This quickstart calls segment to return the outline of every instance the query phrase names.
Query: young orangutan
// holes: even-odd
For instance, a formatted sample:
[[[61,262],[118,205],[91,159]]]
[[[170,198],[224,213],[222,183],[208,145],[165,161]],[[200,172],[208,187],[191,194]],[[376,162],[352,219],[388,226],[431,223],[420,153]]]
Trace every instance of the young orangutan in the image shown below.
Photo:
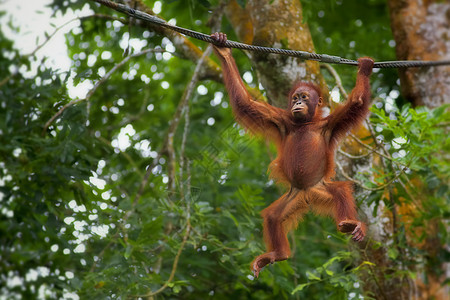
[[[335,220],[339,231],[351,234],[353,240],[358,242],[364,239],[366,232],[366,225],[358,220],[355,204],[352,194],[352,183],[347,181],[334,182],[330,180],[334,175],[334,153],[339,140],[343,138],[349,130],[359,125],[368,113],[370,102],[370,89],[369,76],[371,75],[374,61],[370,58],[360,58],[356,84],[346,103],[336,109],[328,117],[322,117],[322,95],[320,90],[315,84],[300,82],[294,86],[289,95],[288,109],[284,110],[265,103],[254,101],[246,90],[231,53],[231,49],[219,46],[224,44],[227,38],[224,33],[216,33],[210,36],[218,43],[213,49],[221,62],[224,80],[229,96],[232,109],[238,123],[253,132],[270,139],[276,143],[278,154],[277,158],[270,164],[269,169],[272,177],[279,182],[287,183],[290,187],[284,195],[261,212],[264,222],[264,237],[267,248],[267,252],[255,258],[251,267],[256,278],[265,265],[286,259],[291,255],[287,234],[297,223],[300,218],[310,209],[317,213],[332,216]]]

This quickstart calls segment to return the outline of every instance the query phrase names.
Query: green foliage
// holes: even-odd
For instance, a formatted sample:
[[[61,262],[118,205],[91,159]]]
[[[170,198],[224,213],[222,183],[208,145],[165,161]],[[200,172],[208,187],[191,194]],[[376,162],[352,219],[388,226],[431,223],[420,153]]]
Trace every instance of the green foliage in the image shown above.
[[[328,294],[327,296],[333,299],[343,299],[359,297],[361,292],[359,288],[358,276],[360,271],[368,266],[374,266],[374,264],[368,261],[364,261],[354,268],[349,264],[346,266],[342,266],[342,263],[349,263],[352,258],[352,253],[347,251],[339,251],[337,254],[321,266],[311,271],[307,271],[306,274],[308,281],[307,283],[299,284],[292,292],[293,295],[306,289],[311,289],[311,285],[319,285],[326,290]],[[346,271],[342,271],[343,268]]]
[[[394,199],[398,205],[412,205],[417,206],[420,199],[420,206],[414,216],[411,227],[408,226],[406,233],[399,232],[398,234],[407,234],[408,238],[420,243],[426,236],[426,229],[429,223],[448,218],[449,214],[449,192],[450,164],[448,160],[450,140],[447,135],[450,114],[449,105],[444,105],[433,110],[423,107],[412,109],[408,104],[399,109],[395,106],[389,109],[390,113],[386,113],[386,109],[382,107],[382,103],[376,103],[372,108],[372,121],[376,127],[378,139],[392,159],[391,168],[377,169],[377,173],[387,178],[395,177],[399,179],[394,181],[390,187],[396,194]],[[447,237],[445,228],[441,227],[437,233],[440,240],[444,243]],[[390,252],[393,259],[397,256],[396,252]],[[387,200],[381,196],[381,200]]]
[[[446,123],[450,118],[449,105],[444,105],[433,110],[423,107],[417,109],[413,109],[408,105],[404,105],[400,111],[396,113],[394,117],[387,115],[385,110],[374,107],[372,110],[374,114],[373,121],[378,124],[377,130],[388,140],[392,140],[392,153],[401,152],[406,153],[395,160],[402,164],[408,165],[411,170],[419,171],[425,166],[436,168],[435,172],[441,173],[443,177],[450,175],[449,164],[442,160],[442,156],[449,151],[450,141],[446,135]]]
[[[202,79],[190,99],[188,124],[182,115],[177,130],[169,134],[169,126],[195,67],[193,62],[175,54],[151,52],[135,57],[119,68],[86,100],[70,106],[44,130],[47,122],[72,99],[68,85],[93,86],[129,54],[136,54],[141,50],[134,42],[142,43],[144,49],[172,49],[169,39],[141,27],[101,18],[90,17],[82,20],[80,27],[67,34],[68,55],[72,60],[71,75],[44,67],[31,68],[36,58],[20,54],[0,30],[0,82],[6,79],[0,89],[0,297],[15,299],[51,298],[122,299],[157,291],[160,298],[183,299],[289,299],[344,299],[363,296],[361,274],[377,266],[354,250],[349,250],[347,238],[337,232],[332,220],[309,215],[289,237],[294,254],[290,260],[267,267],[256,281],[251,275],[249,261],[264,250],[260,212],[284,192],[267,177],[266,170],[274,151],[263,141],[251,138],[234,122],[222,84]],[[420,202],[424,206],[414,212],[412,220],[398,223],[395,245],[389,246],[387,256],[401,265],[392,276],[415,276],[413,266],[424,262],[431,268],[439,266],[449,253],[439,248],[433,257],[414,245],[426,238],[426,226],[432,221],[437,227],[436,237],[442,241],[448,239],[442,220],[448,217],[449,142],[446,135],[449,118],[448,106],[432,110],[395,105],[392,96],[389,108],[380,101],[373,109],[371,121],[383,148],[391,158],[358,177],[366,187],[376,188],[395,178],[386,188],[370,192],[364,202],[373,206],[374,216],[383,203],[388,207]],[[340,5],[330,1],[302,1],[318,52],[353,58],[362,55],[370,55],[383,60],[394,57],[384,1],[370,1],[366,10],[361,1],[343,1]],[[211,31],[206,24],[217,1],[198,1],[181,1],[162,1],[162,17],[177,20],[177,25],[203,32]],[[374,92],[385,102],[390,92],[398,90],[395,71],[384,71],[376,74],[373,81]],[[126,19],[121,15],[91,2],[54,0],[51,7],[57,13],[89,5],[96,13]],[[244,54],[236,51],[237,62],[242,73],[248,72],[257,78]],[[348,88],[354,84],[354,68],[337,68]],[[166,147],[170,135],[174,139],[172,154]],[[233,35],[231,26],[224,20],[223,31]],[[204,42],[193,41],[195,45],[205,49]],[[387,197],[386,189],[392,189],[392,198]],[[144,1],[151,8],[156,1]],[[316,17],[322,9],[324,17]]]

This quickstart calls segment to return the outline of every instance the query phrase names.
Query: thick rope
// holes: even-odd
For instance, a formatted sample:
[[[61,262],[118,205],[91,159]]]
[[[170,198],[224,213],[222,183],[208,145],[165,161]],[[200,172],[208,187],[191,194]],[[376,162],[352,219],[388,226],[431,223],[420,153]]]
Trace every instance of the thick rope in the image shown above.
[[[223,44],[219,44],[212,38],[208,35],[184,28],[172,25],[157,17],[138,10],[136,10],[125,5],[106,0],[92,0],[117,11],[126,14],[131,17],[155,24],[178,32],[191,37],[213,44],[224,47],[268,53],[272,53],[296,57],[306,60],[312,60],[324,63],[344,64],[357,66],[358,62],[357,61],[324,54],[318,54],[301,51],[265,47],[245,44],[229,40],[228,40]],[[398,61],[376,62],[374,64],[374,68],[399,68],[422,67],[429,66],[450,65],[450,60],[444,60],[440,61]]]

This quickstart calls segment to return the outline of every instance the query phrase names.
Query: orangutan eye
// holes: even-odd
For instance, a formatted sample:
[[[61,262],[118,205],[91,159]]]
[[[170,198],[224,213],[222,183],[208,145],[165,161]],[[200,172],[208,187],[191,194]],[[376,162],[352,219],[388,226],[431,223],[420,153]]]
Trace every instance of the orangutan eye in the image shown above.
[[[306,99],[307,97],[306,93],[305,95],[304,93],[302,96],[302,99]]]
[[[299,97],[295,96],[294,95],[293,100],[297,101],[299,99],[297,98]]]

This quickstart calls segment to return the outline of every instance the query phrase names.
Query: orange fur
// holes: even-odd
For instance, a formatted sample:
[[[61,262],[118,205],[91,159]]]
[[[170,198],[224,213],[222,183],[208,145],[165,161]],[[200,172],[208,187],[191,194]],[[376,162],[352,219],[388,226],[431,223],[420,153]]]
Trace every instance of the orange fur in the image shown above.
[[[287,234],[298,222],[307,211],[311,209],[316,213],[331,216],[335,219],[339,230],[353,235],[354,240],[360,241],[364,238],[366,229],[364,224],[357,220],[356,208],[352,194],[352,188],[350,182],[332,182],[331,178],[334,174],[334,154],[338,142],[351,129],[359,125],[367,114],[370,101],[370,90],[369,77],[372,71],[373,60],[366,58],[360,59],[356,84],[346,103],[338,108],[326,118],[322,118],[321,108],[322,96],[320,88],[313,84],[301,82],[296,84],[290,92],[288,109],[284,110],[252,99],[246,90],[234,60],[229,49],[215,46],[215,51],[221,61],[225,85],[228,91],[233,112],[238,122],[253,133],[261,135],[275,142],[278,150],[278,156],[269,166],[270,176],[279,183],[285,184],[290,187],[289,191],[261,212],[264,222],[264,238],[268,251],[254,259],[252,267],[256,277],[262,268],[269,263],[287,259],[291,255]],[[219,43],[227,39],[223,34],[212,35]]]

